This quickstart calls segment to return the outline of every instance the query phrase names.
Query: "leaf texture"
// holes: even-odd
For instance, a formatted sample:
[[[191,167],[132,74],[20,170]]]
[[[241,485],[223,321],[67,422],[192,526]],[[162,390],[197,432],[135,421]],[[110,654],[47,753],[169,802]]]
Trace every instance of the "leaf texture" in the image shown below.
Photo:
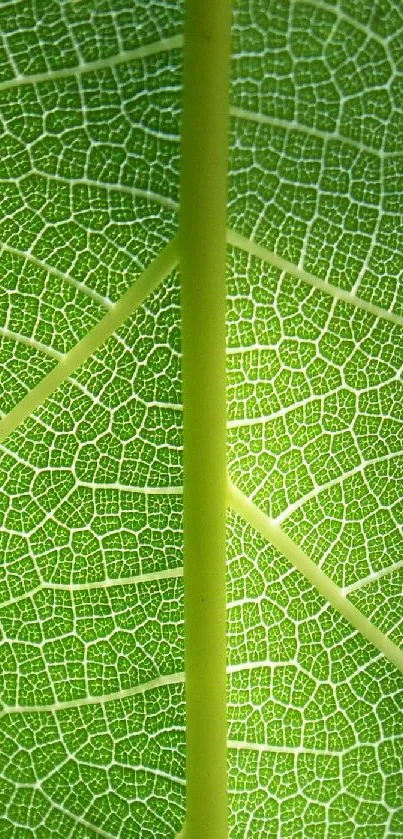
[[[0,394],[0,593],[1,647],[0,834],[15,839],[118,837],[125,839],[173,839],[184,821],[185,785],[182,540],[182,409],[178,271],[173,270],[94,352],[83,351],[75,369],[8,433],[9,414],[59,365],[156,261],[177,232],[183,7],[177,2],[13,2],[0,5],[0,182]],[[233,484],[288,535],[382,634],[398,647],[402,640],[402,289],[402,10],[398,2],[237,0],[234,11],[228,226],[228,468]],[[228,675],[230,838],[375,839],[403,835],[402,673],[326,601],[326,591],[316,590],[245,518],[228,509]]]

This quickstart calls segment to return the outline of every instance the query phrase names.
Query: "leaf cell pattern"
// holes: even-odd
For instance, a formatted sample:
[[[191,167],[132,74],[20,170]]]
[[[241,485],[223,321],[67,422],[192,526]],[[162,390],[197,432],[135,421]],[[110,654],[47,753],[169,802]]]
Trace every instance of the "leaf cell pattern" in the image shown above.
[[[87,353],[85,338],[174,238],[177,230],[182,53],[182,4],[170,1],[13,2],[0,4],[0,247],[1,251],[0,338],[0,685],[0,834],[10,839],[174,838],[184,820],[185,786],[182,541],[182,407],[178,272],[173,270],[103,345]],[[298,545],[397,649],[402,633],[402,285],[402,8],[398,1],[238,0],[234,9],[228,221],[228,468],[231,481]],[[231,839],[274,837],[297,839],[377,839],[403,835],[402,678],[398,668],[346,621],[306,579],[238,512],[228,509],[228,724]],[[83,349],[78,367],[35,410],[23,409],[11,432],[10,417],[81,340]]]

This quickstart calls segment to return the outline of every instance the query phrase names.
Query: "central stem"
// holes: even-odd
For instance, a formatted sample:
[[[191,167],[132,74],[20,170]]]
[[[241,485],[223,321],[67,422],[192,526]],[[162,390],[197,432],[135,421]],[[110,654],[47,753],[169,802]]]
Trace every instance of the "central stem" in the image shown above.
[[[225,271],[226,207],[231,0],[188,0],[185,30],[184,103],[182,141],[180,240],[184,415],[184,548],[187,796],[185,839],[227,839],[226,602],[226,452]]]

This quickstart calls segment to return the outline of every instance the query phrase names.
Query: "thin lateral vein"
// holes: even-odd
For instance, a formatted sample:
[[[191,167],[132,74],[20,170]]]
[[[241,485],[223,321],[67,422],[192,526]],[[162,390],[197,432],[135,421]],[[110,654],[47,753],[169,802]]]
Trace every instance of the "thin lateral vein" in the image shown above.
[[[133,486],[116,482],[93,482],[80,480],[76,482],[77,486],[89,488],[95,491],[103,489],[110,490],[115,490],[122,492],[143,495],[170,496],[183,495],[183,485],[163,486],[157,486],[153,487],[145,486]]]
[[[367,469],[377,464],[392,461],[402,456],[403,450],[388,453],[375,458],[369,459],[348,470],[336,477],[329,480],[323,484],[315,486],[310,491],[293,502],[278,515],[275,520],[275,524],[281,524],[305,504],[311,500],[318,498],[325,491],[335,486],[341,486],[348,479],[358,474],[364,474]]]
[[[165,280],[178,264],[179,258],[178,239],[176,235],[157,257],[143,272],[107,313],[59,362],[9,413],[0,420],[0,443],[4,442],[7,437],[51,396],[59,386],[71,376],[116,330],[122,326],[125,322],[153,291]]]
[[[332,756],[341,757],[347,752],[352,749],[340,750],[318,749],[306,747],[302,745],[291,747],[284,745],[276,745],[245,741],[230,740],[228,742],[228,748],[240,751],[244,750],[253,751],[261,753],[267,753],[272,752],[282,754],[305,755]]]
[[[86,591],[130,585],[139,585],[150,582],[171,579],[179,579],[183,577],[183,567],[173,568],[160,571],[145,573],[130,577],[116,578],[109,578],[104,580],[92,582],[71,584],[57,583],[44,583],[42,588],[48,590],[58,590],[72,592]]]
[[[71,700],[56,702],[46,705],[8,706],[4,705],[1,711],[0,716],[18,713],[55,713],[69,709],[79,708],[90,705],[101,705],[109,702],[120,701],[156,689],[167,686],[183,684],[185,679],[185,674],[181,672],[164,676],[160,676],[146,683],[139,684],[129,688],[104,695],[90,696],[86,696],[75,700]]]
[[[88,821],[83,817],[67,809],[61,804],[53,800],[44,790],[41,786],[37,786],[36,788],[49,804],[66,817],[72,820],[76,824],[80,825],[86,828],[86,830],[92,831],[95,835],[103,837],[105,839],[114,839],[114,835],[106,831],[102,828]]]
[[[361,153],[371,154],[378,157],[396,157],[396,152],[385,152],[380,148],[374,147],[335,132],[327,131],[303,124],[295,120],[287,120],[239,107],[235,106],[231,106],[230,111],[230,115],[237,119],[281,129],[288,133],[293,132],[307,135],[326,142],[332,141],[352,148]]]
[[[58,174],[54,174],[35,168],[29,174],[37,175],[48,181],[52,181],[58,184],[65,184],[71,187],[79,186],[83,186],[100,190],[105,190],[108,194],[117,193],[128,195],[132,197],[159,204],[173,211],[178,211],[179,206],[177,201],[161,194],[148,190],[142,189],[138,187],[92,179],[84,176],[79,178],[68,177],[64,177]],[[4,182],[9,184],[9,179],[0,179],[0,183]]]
[[[305,283],[340,301],[347,303],[376,317],[398,325],[403,325],[403,316],[388,311],[347,291],[329,283],[286,260],[233,230],[227,230],[227,241],[230,245],[254,256]]]
[[[183,47],[183,35],[179,34],[129,50],[121,52],[103,59],[99,59],[74,66],[24,76],[20,75],[0,83],[0,91],[22,86],[38,84],[44,82],[51,82],[66,78],[77,77],[86,74],[112,68],[123,64],[142,59]]]
[[[19,344],[22,344],[38,351],[60,362],[64,358],[63,354],[35,339],[28,336],[23,335],[5,327],[0,327],[0,335]]]
[[[355,607],[347,598],[340,587],[331,580],[283,530],[265,514],[228,479],[228,501],[230,506],[284,556],[288,559],[291,563],[315,588],[329,604],[333,606],[358,632],[403,673],[403,651]]]
[[[386,567],[366,576],[347,586],[342,589],[343,593],[347,595],[354,591],[359,590],[365,586],[369,585],[384,577],[393,574],[393,572],[403,568],[403,560],[399,560]]]
[[[362,23],[350,14],[341,9],[323,0],[314,0],[312,5],[315,9],[320,8],[333,15],[339,20],[347,23],[353,28],[365,35],[367,39],[375,41],[382,45],[389,55],[389,48],[388,39],[373,30],[366,24]],[[307,0],[295,0],[295,3],[305,3]]]
[[[90,298],[104,309],[110,310],[113,305],[112,301],[98,293],[70,275],[48,264],[37,257],[29,251],[22,250],[5,243],[0,243],[0,252],[4,251],[27,261],[35,265],[49,274],[71,285],[79,291]]]
[[[151,582],[183,578],[183,567],[179,567],[172,569],[165,569],[161,571],[150,572],[126,577],[114,578],[106,578],[98,581],[79,583],[57,583],[42,581],[37,585],[21,594],[0,602],[0,610],[14,605],[18,602],[34,598],[39,592],[56,591],[67,592],[71,594],[96,590],[102,590],[127,586],[137,586]]]

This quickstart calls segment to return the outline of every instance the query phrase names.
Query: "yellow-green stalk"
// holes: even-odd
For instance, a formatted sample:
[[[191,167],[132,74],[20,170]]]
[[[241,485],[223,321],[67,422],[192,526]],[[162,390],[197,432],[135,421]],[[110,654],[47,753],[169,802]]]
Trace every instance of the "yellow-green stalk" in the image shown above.
[[[226,614],[225,566],[226,470],[225,281],[226,202],[231,8],[230,0],[188,0],[186,9],[180,227],[180,247],[184,415],[184,549],[187,797],[185,839],[227,839]]]

